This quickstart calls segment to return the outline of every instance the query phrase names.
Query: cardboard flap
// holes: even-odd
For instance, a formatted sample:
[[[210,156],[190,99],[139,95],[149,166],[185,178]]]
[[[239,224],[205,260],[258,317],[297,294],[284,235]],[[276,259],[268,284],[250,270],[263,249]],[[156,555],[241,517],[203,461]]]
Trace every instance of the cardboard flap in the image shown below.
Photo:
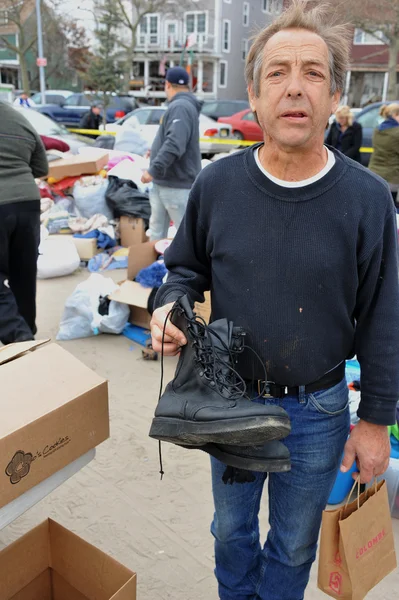
[[[131,281],[135,279],[140,270],[149,266],[158,259],[158,254],[155,247],[156,242],[146,242],[129,247],[128,268],[128,279]]]
[[[55,522],[49,519],[49,525],[51,545],[51,565],[53,570],[67,583],[84,597],[90,600],[108,599],[114,597],[119,590],[133,579],[135,582],[135,574],[112,558]]]
[[[110,299],[118,302],[141,308],[147,309],[148,301],[152,289],[143,287],[141,284],[131,281],[124,281],[116,291],[109,296]]]
[[[0,348],[0,365],[4,364],[18,358],[27,352],[31,351],[43,345],[48,343],[51,339],[47,339],[43,340],[38,340],[15,343]]]
[[[49,553],[49,523],[46,521],[18,540],[1,551],[1,557],[0,596],[1,600],[10,600],[16,596],[18,599],[17,593],[31,585],[39,576],[48,569],[49,565],[48,561]],[[33,593],[30,597],[21,595],[20,598],[34,598]]]

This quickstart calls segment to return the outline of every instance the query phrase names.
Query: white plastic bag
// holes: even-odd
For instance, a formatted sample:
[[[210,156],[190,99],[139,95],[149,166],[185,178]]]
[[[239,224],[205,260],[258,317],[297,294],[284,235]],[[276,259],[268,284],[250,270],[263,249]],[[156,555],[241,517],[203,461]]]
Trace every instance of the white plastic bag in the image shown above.
[[[100,297],[106,297],[115,291],[118,287],[112,279],[99,274],[92,274],[87,280],[79,284],[66,302],[57,340],[68,340],[87,337],[104,333],[121,334],[128,320],[130,310],[128,306],[114,301],[110,302],[108,315],[100,315],[98,311],[99,307]]]
[[[41,226],[41,242],[39,248],[39,255],[37,265],[38,270],[37,275],[38,279],[43,279],[59,277],[69,275],[76,271],[80,264],[80,258],[77,250],[75,244],[72,239],[59,237],[53,238],[49,236],[46,228]]]
[[[73,191],[73,196],[75,201],[75,205],[81,216],[89,219],[96,214],[100,214],[105,216],[109,221],[114,217],[106,202],[105,196],[108,185],[108,181],[100,176],[89,176],[87,177],[83,177],[74,184]]]

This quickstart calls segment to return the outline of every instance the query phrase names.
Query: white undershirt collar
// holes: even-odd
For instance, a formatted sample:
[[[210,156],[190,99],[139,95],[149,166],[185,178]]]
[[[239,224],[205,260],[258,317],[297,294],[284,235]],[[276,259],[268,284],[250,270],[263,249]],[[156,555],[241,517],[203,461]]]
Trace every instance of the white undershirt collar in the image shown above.
[[[287,181],[279,179],[270,174],[262,165],[259,156],[260,146],[254,150],[255,160],[257,165],[263,174],[274,183],[282,187],[289,188],[298,188],[310,185],[316,182],[324,177],[333,167],[336,161],[334,154],[326,147],[328,157],[327,162],[324,168],[315,175],[309,178],[299,181]]]

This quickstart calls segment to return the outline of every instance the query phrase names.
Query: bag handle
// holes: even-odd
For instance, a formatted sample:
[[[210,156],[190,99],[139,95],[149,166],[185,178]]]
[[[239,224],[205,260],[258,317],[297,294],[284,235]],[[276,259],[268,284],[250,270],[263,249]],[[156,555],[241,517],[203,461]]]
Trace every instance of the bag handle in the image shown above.
[[[360,508],[360,474],[359,474],[355,481],[349,494],[348,497],[347,501],[345,505],[345,509],[347,508],[356,485],[358,486],[357,501],[357,505],[358,511]],[[378,484],[376,475],[375,477],[374,475],[374,493],[377,493],[377,484]],[[366,495],[368,499],[369,494],[369,490],[372,488],[368,488]]]
[[[356,486],[357,484],[358,488],[357,499],[357,503],[358,511],[360,508],[360,474],[359,474],[354,483],[348,496],[348,497],[347,501],[345,505],[345,510],[349,504],[351,497]]]

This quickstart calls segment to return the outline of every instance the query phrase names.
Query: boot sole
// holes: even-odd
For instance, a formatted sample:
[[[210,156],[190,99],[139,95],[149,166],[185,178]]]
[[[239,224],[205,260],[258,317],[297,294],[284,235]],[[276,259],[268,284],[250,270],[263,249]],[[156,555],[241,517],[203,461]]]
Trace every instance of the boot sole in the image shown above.
[[[287,472],[291,470],[291,463],[290,458],[280,459],[276,458],[264,459],[260,458],[239,456],[234,454],[227,453],[221,450],[217,445],[209,444],[209,446],[201,447],[200,449],[206,452],[226,465],[246,470],[257,472],[273,473],[274,472]]]
[[[238,446],[261,445],[268,441],[279,440],[289,435],[291,429],[289,417],[251,417],[232,419],[220,421],[197,422],[165,417],[154,417],[149,436],[160,441],[165,441],[180,445],[186,445],[201,446],[209,443],[234,445]]]

